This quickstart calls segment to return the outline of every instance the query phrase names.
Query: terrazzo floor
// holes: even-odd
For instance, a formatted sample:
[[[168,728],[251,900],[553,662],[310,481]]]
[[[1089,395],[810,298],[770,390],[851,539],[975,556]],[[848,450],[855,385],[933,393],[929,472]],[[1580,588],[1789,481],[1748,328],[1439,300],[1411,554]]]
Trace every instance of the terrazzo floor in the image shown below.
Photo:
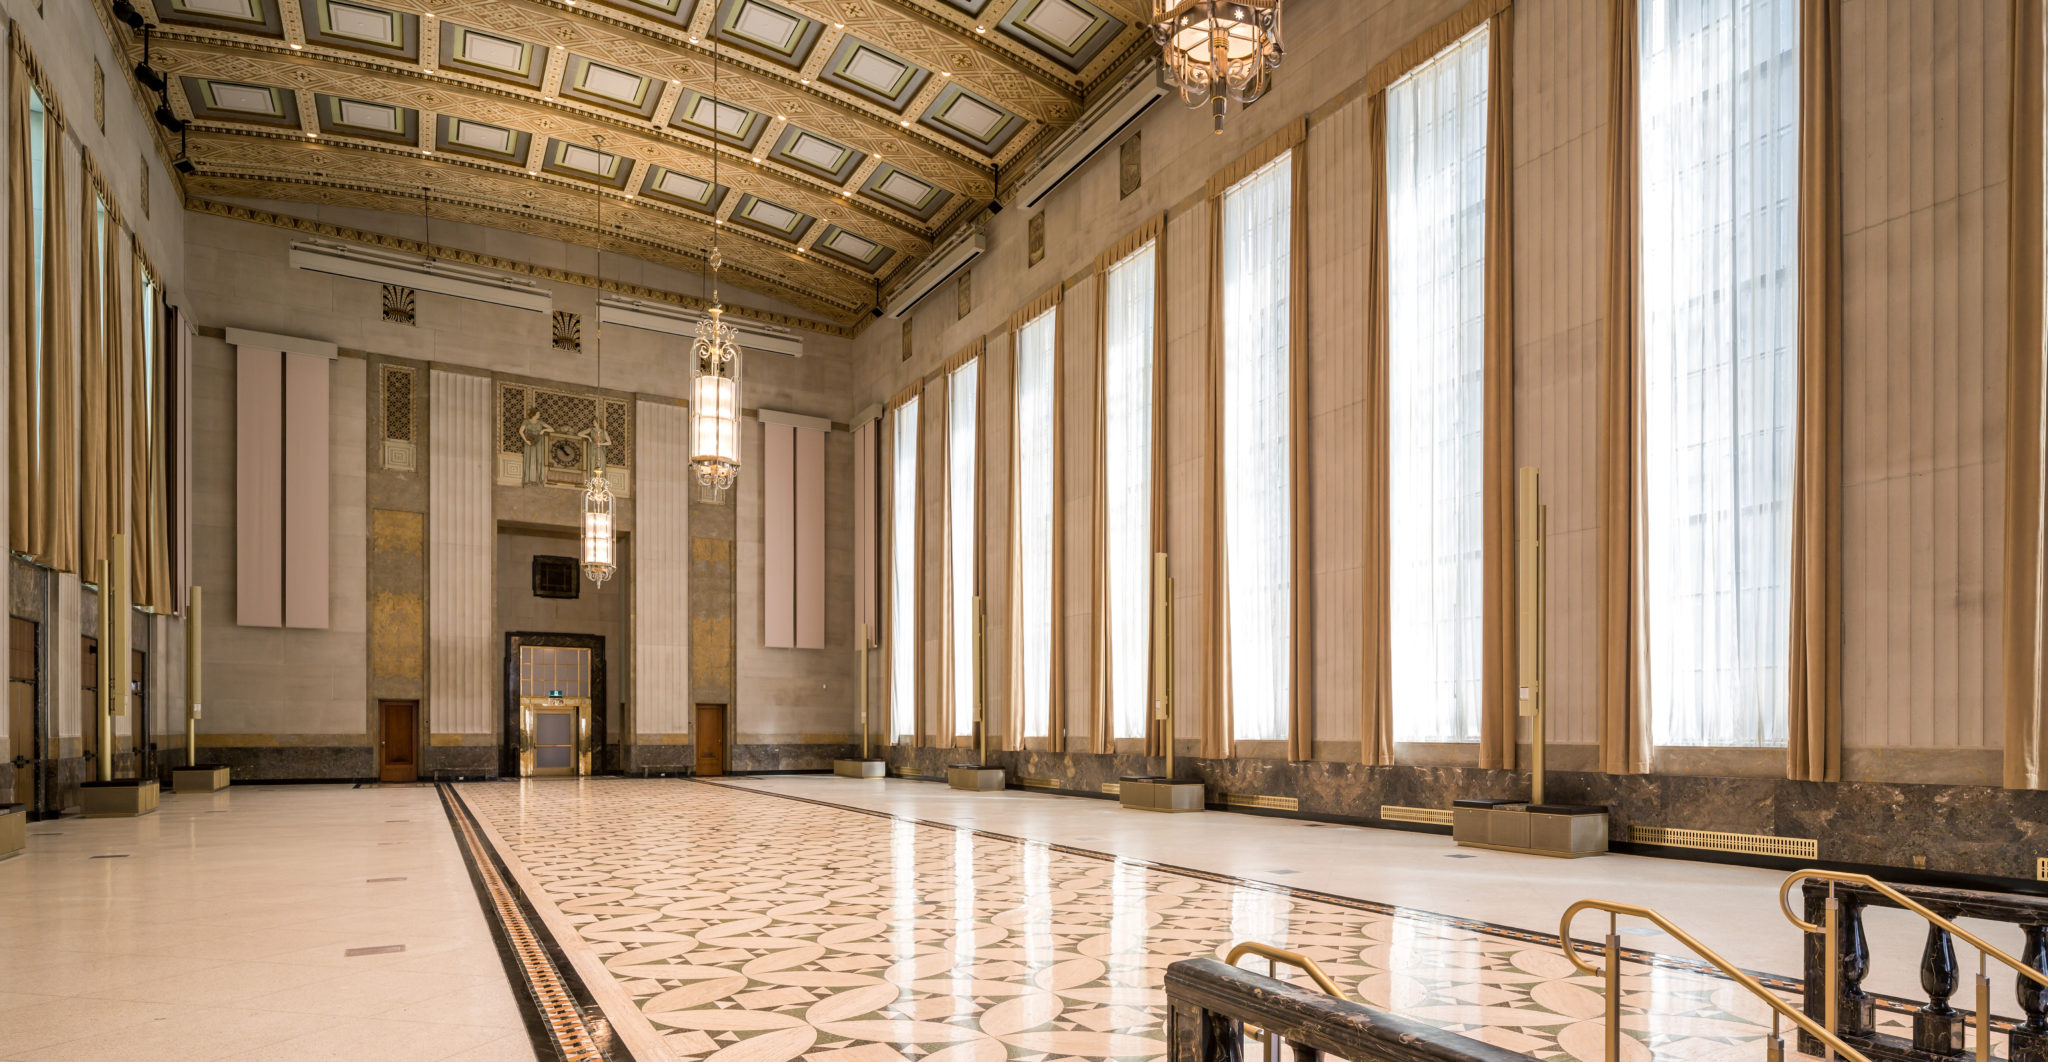
[[[461,785],[460,793],[635,1055],[701,1062],[816,1062],[1149,1060],[1164,1057],[1162,972],[1184,956],[1223,956],[1237,940],[1259,940],[1309,954],[1355,999],[1546,1060],[1602,1058],[1600,981],[1577,973],[1545,935],[1197,870],[827,804],[753,784],[594,779]],[[1770,1011],[1727,980],[1653,958],[1623,964],[1624,1059],[1761,1059]]]

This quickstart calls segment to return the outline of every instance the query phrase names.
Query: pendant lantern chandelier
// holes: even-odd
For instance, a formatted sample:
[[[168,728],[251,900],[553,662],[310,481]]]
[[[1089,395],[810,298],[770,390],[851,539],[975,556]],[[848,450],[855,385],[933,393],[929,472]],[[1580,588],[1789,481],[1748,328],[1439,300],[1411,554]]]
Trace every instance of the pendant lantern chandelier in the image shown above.
[[[740,352],[735,328],[723,320],[723,308],[719,298],[718,275],[722,260],[718,242],[722,219],[714,218],[709,265],[710,303],[707,317],[701,322],[691,349],[693,376],[689,408],[690,462],[700,483],[720,491],[732,487],[739,469],[740,404],[739,391]],[[718,48],[716,38],[712,38],[713,61],[713,114],[722,106],[718,90]],[[712,188],[718,188],[718,146],[714,136]]]
[[[1271,85],[1272,72],[1282,62],[1281,11],[1283,0],[1152,0],[1152,26],[1155,37],[1163,49],[1164,74],[1178,88],[1184,102],[1196,108],[1207,104],[1213,113],[1214,132],[1221,133],[1229,99],[1249,104],[1262,97]]]
[[[613,516],[614,495],[605,477],[605,461],[600,455],[607,454],[611,442],[603,428],[603,402],[600,397],[592,403],[596,411],[586,453],[591,469],[583,491],[582,564],[583,572],[595,585],[602,586],[615,572],[615,532]],[[596,353],[597,386],[602,387],[602,321],[601,314],[595,323],[593,338]],[[599,235],[598,250],[598,272],[600,289],[603,283],[603,256],[602,193],[599,193],[597,214]],[[598,149],[602,152],[604,137],[596,137]]]

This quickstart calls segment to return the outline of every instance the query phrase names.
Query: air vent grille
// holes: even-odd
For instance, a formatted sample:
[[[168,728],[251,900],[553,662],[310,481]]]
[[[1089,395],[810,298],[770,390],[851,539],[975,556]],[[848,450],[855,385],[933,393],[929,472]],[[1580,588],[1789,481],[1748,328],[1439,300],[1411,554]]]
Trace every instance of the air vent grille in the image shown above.
[[[1055,781],[1049,778],[1029,777],[1020,776],[1016,780],[1019,785],[1026,788],[1051,789],[1056,788]]]
[[[1251,794],[1223,792],[1220,801],[1227,806],[1247,807],[1274,810],[1297,811],[1299,806],[1298,798]]]
[[[1440,825],[1451,825],[1453,820],[1451,809],[1445,809],[1390,805],[1382,805],[1380,809],[1380,819],[1388,821]]]
[[[1101,792],[1111,795],[1120,795],[1121,787],[1120,783],[1114,782],[1109,783],[1103,783],[1100,788]]]
[[[1649,826],[1629,826],[1628,841],[1635,843],[1744,854],[1810,859],[1818,858],[1818,842],[1814,839],[1778,837],[1774,836]]]

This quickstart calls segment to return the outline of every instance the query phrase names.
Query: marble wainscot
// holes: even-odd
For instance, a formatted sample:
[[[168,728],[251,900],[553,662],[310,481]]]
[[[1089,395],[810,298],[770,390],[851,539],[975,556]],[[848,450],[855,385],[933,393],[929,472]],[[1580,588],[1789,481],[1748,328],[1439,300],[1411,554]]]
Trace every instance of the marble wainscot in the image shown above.
[[[1927,873],[2003,879],[2037,889],[2035,858],[2048,851],[2048,793],[1977,785],[1851,781],[1826,783],[1721,775],[1619,775],[1552,769],[1546,775],[1546,798],[1552,803],[1607,808],[1609,843],[1642,853],[1719,860],[1728,856],[1630,840],[1633,827],[1653,827],[1748,834],[1791,839],[1819,839],[1818,862],[1918,870],[1912,857],[1923,856]],[[1225,793],[1296,798],[1295,812],[1250,811],[1425,832],[1450,833],[1448,827],[1406,821],[1382,813],[1388,807],[1451,810],[1453,801],[1473,793],[1529,792],[1529,771],[1400,764],[1370,766],[1339,760],[1211,759],[1193,756],[1194,743],[1182,740],[1176,777],[1205,782],[1213,801]],[[990,764],[1006,768],[1013,786],[1104,799],[1122,777],[1163,774],[1163,756],[991,750]],[[937,778],[950,750],[895,746],[884,749],[892,774]],[[1968,832],[1950,828],[1958,820],[1974,824]]]

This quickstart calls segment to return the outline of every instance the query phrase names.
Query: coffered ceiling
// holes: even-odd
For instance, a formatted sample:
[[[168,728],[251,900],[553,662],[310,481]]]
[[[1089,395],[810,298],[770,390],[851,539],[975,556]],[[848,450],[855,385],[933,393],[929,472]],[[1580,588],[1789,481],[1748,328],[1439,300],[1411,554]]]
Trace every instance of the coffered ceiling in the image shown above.
[[[952,227],[993,200],[999,177],[1024,164],[1149,45],[1148,0],[136,0],[153,24],[150,63],[169,76],[169,106],[188,122],[188,199],[256,198],[358,206],[476,221],[588,243],[631,247],[650,259],[693,267],[706,255],[712,224],[724,225],[723,258],[734,279],[841,325],[853,324]],[[141,39],[107,17],[103,20],[134,61],[142,58]]]

